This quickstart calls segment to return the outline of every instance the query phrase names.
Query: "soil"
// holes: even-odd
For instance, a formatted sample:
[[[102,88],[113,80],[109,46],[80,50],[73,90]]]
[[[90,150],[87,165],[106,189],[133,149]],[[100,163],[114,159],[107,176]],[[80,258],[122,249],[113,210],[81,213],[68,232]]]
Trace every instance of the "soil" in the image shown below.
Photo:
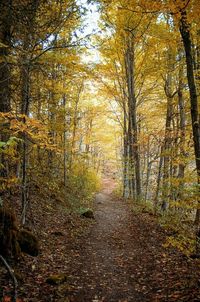
[[[23,301],[30,301],[85,302],[140,302],[168,302],[177,301],[194,302],[200,301],[200,284],[199,259],[190,259],[174,249],[162,247],[166,237],[165,231],[159,226],[154,217],[146,213],[135,214],[128,203],[116,197],[112,193],[115,187],[114,181],[106,179],[102,191],[96,195],[94,215],[96,219],[79,218],[67,215],[56,210],[41,211],[35,226],[40,229],[41,249],[40,257],[34,258],[26,256],[17,265],[19,285],[18,292]],[[65,283],[50,286],[46,281],[50,274],[66,274]],[[3,268],[3,274],[1,279],[4,296],[9,296],[12,284],[6,277],[6,273]]]

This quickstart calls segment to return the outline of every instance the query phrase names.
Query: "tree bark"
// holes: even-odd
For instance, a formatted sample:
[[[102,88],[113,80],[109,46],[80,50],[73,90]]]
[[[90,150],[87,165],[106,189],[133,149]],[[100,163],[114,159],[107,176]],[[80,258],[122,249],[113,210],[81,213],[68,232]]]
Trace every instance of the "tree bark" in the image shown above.
[[[8,112],[11,110],[10,95],[10,68],[8,60],[9,50],[10,52],[11,40],[11,19],[12,1],[5,0],[1,0],[0,5],[0,12],[1,10],[0,19],[0,59],[1,57],[0,66],[0,112]]]
[[[134,158],[133,143],[133,139],[131,121],[130,110],[129,108],[129,112],[128,129],[128,142],[127,146],[128,150],[128,172],[129,190],[129,197],[131,198],[135,198],[136,196],[136,189],[135,172],[135,165]]]
[[[185,149],[186,127],[186,123],[185,106],[183,94],[183,84],[184,86],[183,79],[183,67],[181,62],[180,61],[179,72],[179,77],[178,96],[178,104],[180,120],[179,125],[180,139],[179,143],[180,147],[179,146],[180,154],[180,161],[178,169],[178,177],[180,180],[180,182],[178,190],[178,199],[181,200],[183,195],[184,178],[185,172],[185,156],[186,158]],[[180,60],[181,58],[181,51],[179,51],[180,55]]]
[[[64,123],[63,140],[63,170],[64,168],[63,177],[64,185],[66,188],[67,180],[67,153],[66,149],[67,145],[67,134],[66,125],[67,127],[66,118],[66,94],[63,94],[63,101],[64,117]]]
[[[22,82],[21,91],[21,108],[20,112],[23,116],[23,122],[26,123],[26,115],[28,118],[30,106],[30,90],[31,72],[30,51],[30,47],[32,43],[31,36],[32,38],[32,33],[34,26],[35,17],[38,5],[38,0],[33,0],[31,4],[30,11],[27,12],[27,17],[29,21],[24,29],[25,31],[23,43],[23,51],[21,57],[21,78]],[[26,215],[28,203],[28,195],[27,178],[28,156],[28,145],[27,136],[25,131],[22,136],[23,141],[22,148],[22,181],[21,188],[22,186],[21,195],[22,210],[21,219],[22,225],[25,225],[26,221]]]
[[[10,51],[11,43],[11,17],[12,1],[8,0],[2,0],[0,3],[0,112],[6,113],[10,112],[11,108],[10,95],[10,79],[11,75],[10,68],[8,60],[8,56]],[[8,168],[8,164],[4,157],[4,154],[0,153],[0,163],[1,167],[0,172],[0,176],[6,179],[9,173]],[[0,137],[0,141],[7,142],[9,138],[9,124],[5,126],[1,132]]]
[[[126,111],[125,100],[123,103],[123,197],[126,198],[130,197],[129,194],[129,179],[128,170],[129,172],[128,165],[128,139],[127,126],[126,115]]]
[[[167,111],[166,116],[165,133],[164,152],[164,156],[163,161],[164,159],[163,172],[163,198],[161,208],[165,211],[167,207],[170,193],[170,182],[169,178],[170,174],[169,170],[170,168],[170,160],[171,140],[171,126],[173,110],[172,103],[172,98],[171,96],[167,96]],[[170,84],[168,83],[168,85],[172,85]]]
[[[80,98],[84,85],[83,81],[80,86],[80,87],[76,88],[78,89],[77,94],[75,101],[74,110],[73,114],[74,114],[72,121],[72,134],[71,151],[71,155],[69,163],[69,167],[71,170],[73,160],[74,160],[76,145],[76,138],[78,123],[78,116],[79,110],[78,112],[79,106]]]
[[[131,133],[132,141],[130,147],[133,151],[133,157],[135,169],[135,174],[136,194],[136,198],[138,201],[141,197],[141,185],[140,164],[139,150],[138,143],[138,139],[137,118],[136,107],[135,86],[134,82],[135,78],[134,63],[135,62],[134,51],[134,41],[133,43],[134,36],[133,38],[131,34],[128,34],[127,41],[127,49],[125,55],[126,78],[127,82],[128,94],[128,106],[129,112],[130,126],[130,130],[129,132]]]
[[[27,203],[28,203],[27,199],[28,195],[27,180],[27,176],[28,156],[28,144],[27,139],[25,131],[22,136],[23,141],[22,148],[22,185],[21,183],[22,188],[21,193],[22,213],[21,217],[22,225],[25,225],[26,219],[26,215]],[[30,71],[29,66],[24,65],[22,69],[22,81],[21,102],[21,114],[25,115],[24,117],[23,118],[23,122],[26,123],[26,116],[28,116],[29,111],[30,93]]]
[[[189,24],[188,24],[186,11],[181,11],[180,27],[179,27],[182,38],[186,56],[187,75],[190,97],[191,112],[192,126],[193,136],[195,156],[196,165],[197,173],[197,181],[199,185],[200,183],[200,125],[199,121],[198,102],[197,93],[194,74],[193,65],[192,48],[190,32]],[[195,221],[198,226],[200,223],[200,208],[197,208]]]
[[[155,212],[156,212],[158,204],[159,198],[160,187],[161,183],[162,175],[163,157],[163,151],[164,147],[162,145],[161,147],[160,154],[160,158],[158,168],[157,181],[156,194],[155,192],[154,204]]]

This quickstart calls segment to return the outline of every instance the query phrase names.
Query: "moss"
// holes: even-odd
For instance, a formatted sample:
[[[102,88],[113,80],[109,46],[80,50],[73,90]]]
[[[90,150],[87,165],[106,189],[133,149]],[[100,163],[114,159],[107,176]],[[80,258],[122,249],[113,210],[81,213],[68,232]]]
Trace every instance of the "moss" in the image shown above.
[[[94,214],[92,210],[90,209],[85,209],[81,214],[82,217],[94,219]]]
[[[47,283],[51,285],[59,285],[65,282],[66,280],[67,282],[67,275],[63,274],[57,274],[49,276],[46,280],[46,284]]]

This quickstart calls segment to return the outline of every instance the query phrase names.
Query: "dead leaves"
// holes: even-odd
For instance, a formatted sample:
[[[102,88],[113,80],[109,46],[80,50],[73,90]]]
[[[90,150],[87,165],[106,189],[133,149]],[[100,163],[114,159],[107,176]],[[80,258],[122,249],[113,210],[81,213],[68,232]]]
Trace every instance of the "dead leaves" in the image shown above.
[[[36,260],[26,257],[25,261],[18,266],[24,277],[22,281],[19,280],[19,296],[24,298],[16,302],[50,302],[133,302],[166,302],[194,302],[200,301],[199,278],[197,268],[199,264],[198,260],[193,261],[185,258],[175,250],[165,249],[162,245],[165,239],[165,232],[146,214],[133,214],[130,210],[128,205],[111,197],[106,193],[102,193],[103,202],[96,204],[97,208],[95,214],[96,222],[89,224],[85,220],[67,215],[61,211],[41,205],[41,208],[36,209],[37,203],[32,205],[37,213],[36,220],[36,225],[41,237],[42,252]],[[49,285],[45,281],[49,275],[59,274],[58,272],[68,276],[67,281],[62,284]],[[6,290],[2,302],[10,302],[11,290]],[[45,219],[45,225],[42,224]]]
[[[13,302],[13,297],[9,296],[4,296],[2,300],[2,302]],[[20,298],[18,298],[17,297],[16,302],[22,302],[24,301]]]

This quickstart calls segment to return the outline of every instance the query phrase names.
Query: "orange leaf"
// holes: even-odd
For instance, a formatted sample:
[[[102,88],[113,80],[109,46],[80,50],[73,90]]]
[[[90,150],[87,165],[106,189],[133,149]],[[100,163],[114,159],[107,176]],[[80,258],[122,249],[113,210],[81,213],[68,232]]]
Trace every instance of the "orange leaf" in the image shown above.
[[[4,296],[2,302],[11,302],[12,300],[13,299],[9,296]],[[16,302],[22,302],[24,301],[20,298],[18,298],[17,297]]]
[[[7,296],[5,296],[4,295],[3,300],[2,302],[11,302],[11,297]]]

